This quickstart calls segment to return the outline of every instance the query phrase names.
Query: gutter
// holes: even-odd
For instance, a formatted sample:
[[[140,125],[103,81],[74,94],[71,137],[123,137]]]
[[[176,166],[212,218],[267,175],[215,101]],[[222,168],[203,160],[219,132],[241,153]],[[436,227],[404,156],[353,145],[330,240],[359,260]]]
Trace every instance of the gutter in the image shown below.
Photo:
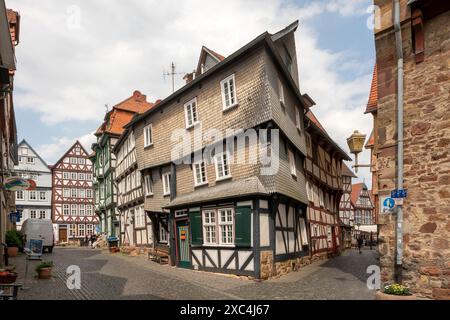
[[[403,129],[403,105],[404,83],[403,59],[402,40],[400,20],[400,5],[399,0],[394,0],[394,27],[397,58],[397,189],[403,189]],[[397,212],[396,235],[396,248],[395,279],[397,283],[402,283],[402,269],[403,247],[403,209],[402,205],[397,205]]]

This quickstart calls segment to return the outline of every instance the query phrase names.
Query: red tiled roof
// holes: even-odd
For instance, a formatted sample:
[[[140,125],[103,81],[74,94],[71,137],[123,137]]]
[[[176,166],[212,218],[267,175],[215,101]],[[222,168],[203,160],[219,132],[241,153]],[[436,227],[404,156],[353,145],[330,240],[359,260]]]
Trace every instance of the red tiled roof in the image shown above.
[[[370,113],[376,111],[377,111],[378,91],[377,67],[375,63],[373,74],[369,98],[366,109],[365,113]]]
[[[222,61],[226,58],[225,57],[210,49],[204,46],[205,50],[206,49],[212,54],[220,61]]]
[[[133,117],[137,113],[141,114],[153,107],[155,104],[146,102],[146,96],[142,94],[136,90],[131,97],[128,98],[114,106],[112,110],[108,112],[105,116],[104,122],[101,125],[97,130],[95,134],[99,135],[103,133],[109,133],[119,135],[124,131],[124,127]]]
[[[349,167],[343,162],[342,161],[342,166],[341,173],[343,176],[347,176],[356,178],[357,177]]]
[[[359,197],[364,186],[364,183],[358,183],[352,185],[351,198],[351,202],[354,206],[355,205]]]
[[[307,117],[318,127],[325,133],[327,133],[326,131],[317,118],[309,108],[308,111],[306,114]]]

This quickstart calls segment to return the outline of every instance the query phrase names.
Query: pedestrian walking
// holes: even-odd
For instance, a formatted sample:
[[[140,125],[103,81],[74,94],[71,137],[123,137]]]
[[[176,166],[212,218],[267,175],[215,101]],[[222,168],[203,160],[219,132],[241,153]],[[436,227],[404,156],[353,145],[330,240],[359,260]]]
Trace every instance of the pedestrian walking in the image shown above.
[[[359,236],[357,240],[358,249],[360,254],[362,253],[361,249],[363,244],[363,240],[361,236]]]

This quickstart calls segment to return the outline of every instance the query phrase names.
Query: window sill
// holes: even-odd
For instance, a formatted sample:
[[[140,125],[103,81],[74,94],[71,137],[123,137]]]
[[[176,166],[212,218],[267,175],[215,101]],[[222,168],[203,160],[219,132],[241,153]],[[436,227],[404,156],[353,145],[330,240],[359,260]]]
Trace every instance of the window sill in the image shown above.
[[[232,178],[231,174],[230,176],[223,177],[219,178],[216,178],[216,182],[227,180]]]
[[[166,193],[168,194],[163,194],[163,197],[167,197],[170,196],[170,193]]]
[[[147,149],[148,149],[153,146],[153,143],[150,144],[145,146],[144,145],[144,150]]]
[[[212,247],[229,248],[234,248],[236,247],[235,244],[229,244],[231,245],[225,244],[227,245],[223,244],[204,244],[201,246],[206,247]]]
[[[223,112],[225,112],[232,109],[237,108],[235,107],[239,106],[239,103],[236,103],[228,107],[223,107]]]
[[[201,122],[199,121],[196,122],[189,126],[186,126],[186,130],[189,130],[194,128],[200,126]]]
[[[154,194],[153,193],[145,195],[146,198],[149,198],[154,196]]]
[[[209,184],[208,183],[207,181],[202,183],[196,184],[195,183],[194,188],[201,187]]]

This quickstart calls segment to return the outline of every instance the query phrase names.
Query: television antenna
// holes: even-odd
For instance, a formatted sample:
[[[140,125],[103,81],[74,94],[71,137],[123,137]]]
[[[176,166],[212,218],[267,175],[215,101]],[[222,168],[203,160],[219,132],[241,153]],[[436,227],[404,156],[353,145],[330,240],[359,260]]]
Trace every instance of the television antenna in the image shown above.
[[[176,67],[174,63],[173,61],[171,64],[171,70],[172,71],[168,72],[163,71],[164,80],[166,76],[171,76],[172,80],[172,94],[174,91],[175,85],[174,81],[175,75],[183,74],[183,72],[176,72]]]

